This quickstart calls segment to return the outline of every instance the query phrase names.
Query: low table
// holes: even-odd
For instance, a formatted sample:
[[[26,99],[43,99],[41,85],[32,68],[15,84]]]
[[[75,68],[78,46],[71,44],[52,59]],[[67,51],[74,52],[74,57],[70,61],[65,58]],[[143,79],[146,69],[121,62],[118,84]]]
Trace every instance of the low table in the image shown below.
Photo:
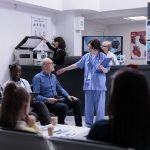
[[[57,124],[58,125],[54,126],[54,132],[53,136],[56,137],[61,137],[72,138],[81,139],[85,139],[87,135],[89,132],[90,128],[84,127],[80,127],[67,125],[63,125]],[[43,136],[47,137],[51,137],[47,135],[49,134],[48,133],[47,129],[48,125],[44,126],[41,126],[41,127],[43,131]]]

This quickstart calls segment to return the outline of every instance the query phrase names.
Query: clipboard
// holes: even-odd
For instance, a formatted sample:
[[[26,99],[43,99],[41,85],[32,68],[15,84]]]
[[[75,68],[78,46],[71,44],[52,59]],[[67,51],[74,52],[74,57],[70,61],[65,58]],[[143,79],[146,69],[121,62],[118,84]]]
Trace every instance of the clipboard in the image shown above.
[[[104,66],[105,67],[109,67],[109,64],[112,59],[113,58],[105,58],[100,64]]]

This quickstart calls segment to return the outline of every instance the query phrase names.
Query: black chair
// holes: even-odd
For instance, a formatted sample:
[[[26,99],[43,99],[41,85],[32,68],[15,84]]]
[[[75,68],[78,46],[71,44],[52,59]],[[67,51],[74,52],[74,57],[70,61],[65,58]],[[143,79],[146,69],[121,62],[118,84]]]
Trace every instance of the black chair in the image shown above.
[[[42,136],[39,135],[35,133],[23,131],[18,130],[14,130],[10,129],[0,128],[0,149],[3,150],[50,150],[50,144],[47,139],[46,139]]]
[[[85,140],[73,139],[65,138],[51,137],[50,139],[49,137],[50,143],[51,141],[53,145],[56,150],[129,150],[128,148],[116,147],[118,146],[111,145],[107,143],[94,141],[90,140]]]
[[[70,65],[77,62],[82,56],[65,56],[64,63],[64,65]]]

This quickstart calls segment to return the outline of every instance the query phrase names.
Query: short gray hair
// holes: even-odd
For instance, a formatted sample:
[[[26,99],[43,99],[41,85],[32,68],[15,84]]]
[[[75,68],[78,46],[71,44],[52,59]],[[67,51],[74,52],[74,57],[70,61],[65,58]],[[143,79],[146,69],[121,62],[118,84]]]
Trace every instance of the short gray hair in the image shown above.
[[[112,42],[110,41],[104,41],[103,40],[102,45],[109,46],[111,47],[112,46]]]
[[[49,58],[44,58],[43,60],[42,58],[41,67],[43,67],[47,64],[50,63],[48,62],[52,60]]]

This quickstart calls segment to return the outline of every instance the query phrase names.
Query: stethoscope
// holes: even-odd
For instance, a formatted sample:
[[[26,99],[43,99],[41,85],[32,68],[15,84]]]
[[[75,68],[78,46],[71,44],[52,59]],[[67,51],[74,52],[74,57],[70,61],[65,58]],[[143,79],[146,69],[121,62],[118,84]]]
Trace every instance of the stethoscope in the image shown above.
[[[88,70],[91,71],[93,67],[94,61],[93,63],[92,53],[90,53],[89,58],[88,66]],[[100,52],[95,56],[95,60],[98,60],[100,63],[101,57]]]
[[[13,80],[16,84],[17,85],[21,85],[21,82],[26,90],[27,90],[27,86],[25,85],[24,81],[20,79],[19,81],[14,81],[12,78],[12,82]]]

